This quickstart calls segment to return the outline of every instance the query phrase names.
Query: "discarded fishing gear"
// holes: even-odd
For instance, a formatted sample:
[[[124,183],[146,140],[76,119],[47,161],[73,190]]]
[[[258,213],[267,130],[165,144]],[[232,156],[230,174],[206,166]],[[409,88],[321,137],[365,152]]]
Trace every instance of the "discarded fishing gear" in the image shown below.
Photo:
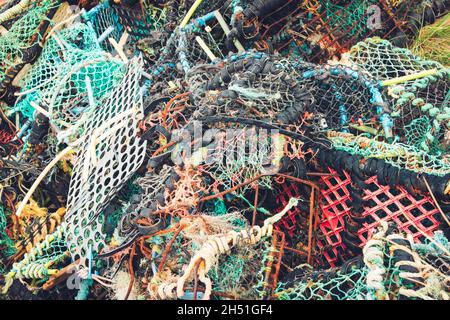
[[[338,1],[246,0],[42,1],[10,0],[0,8],[0,299],[257,299],[346,300],[447,299],[450,255],[449,71],[447,66],[415,56],[406,48],[423,26],[448,13],[449,1],[383,1],[361,0]]]

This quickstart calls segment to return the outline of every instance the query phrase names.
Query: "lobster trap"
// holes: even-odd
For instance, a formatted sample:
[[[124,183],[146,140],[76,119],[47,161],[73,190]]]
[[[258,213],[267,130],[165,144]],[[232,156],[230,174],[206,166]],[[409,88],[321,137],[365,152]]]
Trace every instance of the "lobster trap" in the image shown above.
[[[333,1],[304,1],[300,2],[286,1],[269,1],[245,7],[242,13],[242,17],[238,17],[233,36],[245,42],[254,41],[255,46],[258,50],[270,52],[276,51],[288,56],[300,57],[308,61],[317,62],[324,62],[333,58],[339,58],[341,54],[347,51],[358,42],[368,37],[377,36],[392,40],[398,46],[404,47],[418,31],[420,26],[430,21],[434,21],[434,17],[444,13],[443,5],[438,1],[432,5],[426,6],[410,1],[403,1],[401,5],[388,1],[357,0],[351,1]],[[421,16],[425,13],[426,19]],[[291,22],[286,24],[287,19]]]
[[[381,80],[381,86],[385,86],[392,104],[391,116],[394,122],[393,128],[394,134],[400,137],[401,141],[435,155],[440,155],[445,153],[447,147],[444,136],[448,128],[448,108],[449,76],[448,69],[436,62],[424,60],[415,56],[407,49],[398,48],[388,41],[377,38],[372,38],[359,43],[350,49],[348,60],[362,70]],[[388,79],[396,79],[405,78],[403,82],[390,84]],[[423,73],[421,79],[413,76]]]
[[[399,230],[412,235],[415,241],[422,242],[425,238],[424,234],[431,235],[440,227],[440,214],[431,197],[419,195],[414,196],[410,194],[402,187],[393,188],[389,186],[384,186],[379,184],[376,177],[372,177],[365,181],[368,186],[363,192],[364,210],[363,214],[352,221],[352,198],[347,187],[352,183],[348,174],[344,172],[345,179],[341,179],[335,171],[331,170],[332,176],[321,178],[325,186],[321,192],[323,196],[324,202],[321,206],[322,216],[320,224],[320,228],[326,240],[318,241],[318,246],[323,249],[323,253],[330,265],[334,266],[337,261],[341,260],[346,251],[346,245],[355,248],[364,246],[367,240],[371,238],[380,221],[393,222]]]
[[[404,48],[424,26],[448,11],[447,1],[301,0],[240,0],[44,1],[10,0],[0,6],[0,299],[181,299],[380,300],[391,299],[449,299],[450,236],[449,71],[444,65],[420,58]]]
[[[366,180],[367,187],[362,191],[363,211],[360,215],[355,213],[354,201],[349,190],[353,181],[345,170],[341,176],[335,170],[329,169],[330,174],[320,177],[320,215],[315,227],[320,230],[317,236],[317,261],[321,261],[320,256],[325,257],[325,264],[333,267],[340,264],[358,253],[359,249],[363,247],[373,234],[382,221],[395,224],[396,228],[407,234],[411,234],[414,240],[419,243],[425,240],[426,235],[431,236],[439,227],[442,219],[434,201],[431,197],[422,195],[412,195],[402,186],[394,187],[383,185],[378,182],[376,176]],[[277,229],[286,233],[291,237],[307,232],[309,211],[307,207],[297,207],[290,210],[287,215],[277,224]],[[298,197],[302,195],[297,184],[283,183],[276,202],[284,206],[290,197]]]

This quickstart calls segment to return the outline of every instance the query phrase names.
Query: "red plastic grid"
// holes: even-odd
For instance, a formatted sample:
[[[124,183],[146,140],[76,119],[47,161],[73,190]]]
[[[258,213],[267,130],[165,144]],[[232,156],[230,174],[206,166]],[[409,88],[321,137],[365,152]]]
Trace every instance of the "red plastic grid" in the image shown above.
[[[345,250],[345,246],[342,242],[340,233],[344,228],[345,225],[344,218],[350,211],[346,201],[352,201],[347,187],[351,182],[349,175],[345,172],[346,180],[341,180],[335,171],[330,170],[333,176],[325,176],[320,178],[326,187],[320,189],[323,199],[320,204],[322,215],[319,226],[327,242],[325,245],[319,238],[317,242],[319,248],[332,247],[322,251],[323,254],[332,267],[334,266],[337,258],[339,247]]]
[[[380,185],[377,181],[376,177],[372,177],[365,182],[370,185],[365,191],[364,199],[373,201],[374,206],[367,207],[363,216],[374,216],[373,223],[364,223],[364,227],[358,231],[358,235],[362,242],[362,246],[366,241],[372,237],[374,229],[378,224],[375,217],[385,221],[393,220],[402,231],[409,233],[413,236],[414,240],[423,240],[423,236],[417,227],[430,236],[439,226],[440,222],[434,217],[440,214],[430,197],[422,196],[418,196],[414,197],[406,191],[403,187],[391,188],[387,186]],[[387,200],[378,198],[387,196]],[[375,187],[373,192],[369,187]]]
[[[385,221],[394,221],[400,230],[413,235],[414,240],[420,240],[424,236],[416,229],[418,228],[430,236],[439,226],[439,221],[435,218],[439,213],[431,198],[427,196],[413,196],[400,186],[395,188],[380,185],[375,176],[365,181],[369,186],[364,191],[363,199],[368,201],[369,205],[365,208],[364,217],[371,216],[372,218],[370,223],[365,222],[362,228],[357,232],[361,242],[359,247],[363,247],[366,242],[372,235],[378,223],[375,217]],[[345,227],[343,217],[351,212],[346,202],[352,200],[346,186],[352,182],[349,176],[345,171],[345,180],[340,179],[336,172],[330,169],[331,176],[320,177],[326,187],[321,189],[323,200],[320,205],[322,213],[320,228],[326,238],[326,244],[318,239],[318,248],[328,248],[322,253],[332,267],[336,265],[338,251],[345,252],[345,245],[342,241],[340,234]]]
[[[5,144],[11,141],[14,137],[14,135],[8,132],[1,129],[0,130],[0,144]]]
[[[295,232],[300,226],[302,219],[302,214],[298,207],[294,207],[288,211],[284,217],[277,223],[274,226],[276,230],[286,232],[293,238]],[[300,191],[298,190],[298,186],[294,183],[285,182],[279,185],[281,189],[275,201],[279,206],[278,213],[288,204],[290,198],[294,197],[298,198],[300,195]]]

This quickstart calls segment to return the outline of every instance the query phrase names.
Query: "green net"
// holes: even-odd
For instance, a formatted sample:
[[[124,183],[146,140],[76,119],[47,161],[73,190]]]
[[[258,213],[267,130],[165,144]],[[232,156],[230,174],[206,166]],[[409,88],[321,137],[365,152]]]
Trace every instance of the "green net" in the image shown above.
[[[206,166],[210,172],[211,177],[226,189],[232,188],[236,185],[248,181],[265,170],[263,161],[265,154],[269,154],[270,144],[265,145],[261,144],[259,152],[246,152],[246,148],[248,148],[256,150],[257,141],[256,140],[256,134],[252,134],[252,129],[243,128],[245,129],[236,129],[232,134],[226,134],[221,142],[217,146],[216,161],[212,160],[212,164]],[[272,182],[270,177],[262,177],[258,182],[261,187],[267,188],[271,188]],[[251,189],[252,185],[248,184],[239,189],[239,195],[244,195],[246,191]],[[254,139],[250,142],[246,142],[246,139]]]
[[[362,122],[372,127],[379,126],[378,122],[384,123],[376,120],[381,119],[385,103],[381,94],[376,86],[371,83],[367,77],[347,67],[338,65],[330,65],[312,66],[299,64],[298,70],[302,72],[301,82],[305,89],[312,93],[314,100],[307,110],[316,116],[320,115],[324,119],[321,123],[321,131],[329,129],[348,132],[349,126]]]
[[[447,250],[447,253],[450,249],[450,244],[448,240],[442,231],[436,231],[433,236],[432,240],[428,240],[423,243],[416,243],[412,246],[415,251],[419,253],[421,257],[423,257],[425,261],[444,274],[448,273],[449,268],[450,264],[450,257],[443,249]]]
[[[439,139],[434,139],[435,130],[433,130],[432,120],[426,116],[422,116],[422,117],[412,120],[409,124],[405,125],[405,134],[406,144],[414,147],[431,151],[431,154],[440,154],[439,149]],[[443,135],[442,129],[437,132],[438,137]],[[429,142],[429,138],[432,140]]]
[[[113,10],[117,13],[117,15],[121,24],[127,26],[128,32],[132,35],[135,40],[137,40],[143,37],[149,36],[151,32],[165,25],[167,10],[166,8],[160,8],[151,3],[151,1],[143,1],[142,10],[137,10],[125,9],[119,6],[112,6]]]
[[[320,10],[328,23],[335,32],[335,34],[342,34],[342,39],[340,40],[343,44],[355,37],[363,38],[366,33],[370,33],[372,31],[369,27],[367,16],[367,11],[370,6],[379,4],[379,0],[369,0],[351,1],[349,5],[345,6],[333,3],[334,1],[326,0],[328,1],[320,1],[322,6]],[[319,1],[311,1],[317,4]]]
[[[142,1],[142,7],[138,9],[112,5],[107,1],[105,1],[85,14],[85,18],[90,22],[96,33],[100,44],[103,49],[109,52],[113,52],[114,48],[108,38],[113,38],[117,43],[125,31],[131,36],[128,42],[133,43],[148,36],[154,31],[163,27],[166,21],[167,9],[165,6],[161,8],[147,1]]]
[[[413,244],[413,248],[418,252],[421,254],[427,254],[444,255],[444,257],[450,258],[444,254],[444,250],[443,252],[442,248],[447,248],[445,249],[450,250],[450,243],[442,231],[436,231],[431,242],[429,239],[423,243],[419,243]]]
[[[406,169],[420,173],[425,172],[431,174],[442,176],[450,173],[450,162],[448,157],[437,157],[415,147],[399,143],[390,144],[373,139],[367,138],[363,136],[355,136],[351,134],[339,133],[329,133],[329,137],[332,142],[334,147],[339,150],[343,150],[356,155],[360,155],[366,158],[376,158],[383,159],[387,162],[399,168]]]
[[[450,71],[437,62],[424,60],[414,55],[407,49],[395,47],[388,41],[377,38],[369,38],[353,47],[350,51],[349,59],[351,63],[356,64],[358,68],[369,73],[374,77],[382,81],[415,74],[428,70],[438,70],[431,75],[414,80],[405,81],[387,90],[391,97],[392,117],[395,123],[394,131],[405,143],[435,155],[444,154],[448,149],[444,136],[449,127],[450,111],[445,101],[450,89]]]
[[[22,66],[27,63],[36,56],[39,44],[43,38],[43,33],[48,25],[48,16],[50,12],[55,10],[60,4],[60,0],[47,0],[43,1],[34,1],[23,16],[18,19],[11,27],[8,32],[0,37],[0,83],[4,82],[10,73],[16,73],[21,69],[17,70],[18,66]]]
[[[358,257],[345,263],[341,268],[335,268],[328,270],[314,270],[308,265],[300,265],[290,274],[286,280],[280,283],[275,293],[275,297],[284,300],[383,300],[396,300],[407,297],[411,299],[437,299],[448,294],[448,289],[444,280],[446,272],[442,272],[438,269],[448,267],[449,258],[441,253],[436,255],[436,247],[429,244],[414,245],[401,235],[392,234],[392,235],[371,240],[366,244],[363,251],[365,257]]]
[[[86,24],[79,23],[60,32],[56,38],[49,39],[39,59],[23,80],[22,92],[23,98],[18,102],[17,107],[27,118],[32,118],[34,110],[32,102],[48,110],[51,116],[51,121],[59,128],[68,128],[80,118],[83,112],[100,105],[100,101],[119,83],[125,72],[123,62],[107,55],[97,43],[94,31]]]
[[[0,204],[0,272],[3,273],[4,271],[4,263],[3,258],[6,258],[14,254],[16,251],[14,247],[14,242],[11,240],[6,231],[7,225],[7,219],[4,208]]]
[[[117,43],[123,33],[123,26],[119,23],[119,19],[117,15],[110,7],[108,1],[107,1],[94,8],[85,15],[86,19],[91,23],[94,30],[98,38],[98,39],[105,38],[103,41],[99,41],[102,48],[111,53],[114,49],[110,42],[107,38],[113,38]]]
[[[65,225],[63,224],[56,229],[53,233],[46,236],[44,240],[32,248],[30,252],[26,253],[21,261],[14,263],[12,268],[6,276],[6,286],[2,289],[6,292],[12,283],[13,279],[18,279],[34,288],[40,287],[49,279],[50,275],[54,274],[63,261],[69,257],[65,242]]]
[[[208,274],[213,282],[213,290],[217,298],[250,299],[256,299],[259,297],[258,286],[260,279],[259,275],[263,261],[262,257],[266,256],[267,250],[267,246],[271,245],[264,242],[255,246],[240,246],[232,249],[230,254],[221,256],[215,268],[212,268]]]
[[[214,201],[213,199],[214,207],[214,213],[219,214],[217,215],[225,214],[227,212],[225,204],[223,200],[219,199],[215,199]]]

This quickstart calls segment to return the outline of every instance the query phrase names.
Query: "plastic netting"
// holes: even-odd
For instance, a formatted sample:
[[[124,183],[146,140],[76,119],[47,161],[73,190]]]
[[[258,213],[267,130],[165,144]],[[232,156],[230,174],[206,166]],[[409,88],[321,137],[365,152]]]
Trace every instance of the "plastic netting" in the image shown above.
[[[54,233],[47,235],[45,239],[37,245],[29,252],[24,255],[22,260],[13,264],[12,268],[6,276],[6,286],[2,289],[7,290],[12,282],[14,278],[19,279],[23,282],[28,283],[31,288],[36,288],[42,286],[48,279],[52,275],[59,271],[58,265],[69,257],[65,239],[65,226],[63,225],[56,229]]]
[[[448,130],[448,119],[450,119],[450,113],[445,100],[450,91],[450,70],[443,70],[430,77],[418,80],[405,91],[401,88],[393,94],[400,92],[400,97],[396,102],[392,116],[398,127],[397,131],[400,136],[404,133],[406,143],[436,155],[444,155],[448,150],[448,144],[445,140],[445,134]]]
[[[13,241],[7,233],[7,217],[4,210],[3,206],[0,206],[0,245],[2,258],[0,261],[0,272],[4,272],[5,270],[5,263],[4,259],[7,258],[15,253],[16,251],[14,248],[14,243]]]
[[[114,48],[108,39],[113,38],[117,43],[125,31],[131,35],[131,41],[136,41],[149,36],[155,30],[164,26],[166,20],[167,8],[163,7],[161,8],[147,1],[143,2],[143,6],[139,8],[124,7],[111,4],[107,1],[105,1],[88,12],[84,15],[92,25],[95,30],[100,41],[100,45],[107,51],[112,52]]]
[[[318,1],[308,1],[307,7],[313,14],[313,18],[307,24],[306,28],[315,30],[317,35],[311,36],[318,43],[325,47],[334,48],[335,53],[341,53],[348,48],[358,40],[374,34],[380,34],[389,35],[397,29],[394,18],[401,19],[401,17],[394,17],[389,15],[389,6],[383,1],[364,1],[352,1],[342,4],[336,4],[331,1],[320,2]]]
[[[265,246],[270,247],[270,243],[262,243],[261,245],[252,247],[245,246],[234,248],[229,254],[220,258],[216,268],[211,269],[209,273],[211,279],[214,284],[213,289],[215,297],[222,299],[226,298],[239,299],[257,299],[259,295],[258,285],[261,280],[260,270],[263,264],[264,256],[268,254],[269,250]]]
[[[322,130],[327,129],[327,130],[334,129],[342,131],[348,131],[351,125],[365,124],[384,131],[387,136],[390,132],[390,121],[387,114],[387,105],[378,89],[371,81],[355,71],[349,68],[342,66],[329,66],[325,65],[311,69],[299,67],[302,73],[300,82],[311,92],[315,99],[311,106],[307,111],[316,117],[320,116],[323,117],[322,126]]]
[[[376,158],[381,159],[399,168],[407,169],[419,173],[424,172],[442,176],[450,173],[450,163],[447,158],[437,157],[422,150],[409,145],[400,143],[390,144],[382,142],[362,136],[356,136],[344,133],[330,132],[329,135],[334,147],[339,150],[343,150],[355,155],[360,155],[366,158]]]
[[[386,80],[400,77],[426,70],[435,68],[442,69],[443,67],[439,62],[424,60],[412,54],[410,50],[397,47],[387,40],[376,38],[369,38],[357,44],[350,49],[348,57],[350,62],[357,65],[360,69],[365,71],[377,78],[381,80]],[[401,84],[408,87],[415,80]]]
[[[138,83],[141,69],[140,59],[136,59],[130,64],[122,81],[100,107],[91,110],[89,119],[84,125],[84,139],[79,151],[77,164],[75,165],[68,197],[68,207],[65,219],[68,225],[68,245],[75,261],[80,257],[82,266],[86,264],[86,260],[90,252],[98,252],[104,245],[104,235],[102,231],[103,217],[100,212],[111,200],[111,196],[117,191],[142,163],[145,152],[146,142],[142,142],[136,137],[138,129],[137,121],[142,117],[142,98]]]
[[[268,171],[267,167],[270,162],[270,144],[265,145],[257,141],[256,130],[248,128],[234,130],[232,134],[223,132],[217,133],[221,138],[216,140],[217,144],[214,150],[216,152],[213,157],[217,157],[216,160],[212,159],[212,165],[205,164],[204,169],[209,171],[211,176],[218,185],[223,188],[228,189],[245,182],[257,175]],[[262,187],[271,188],[271,178],[262,178],[257,183]],[[247,185],[240,188],[240,196],[253,186]],[[276,140],[276,134],[272,134],[271,138]],[[248,148],[255,152],[245,152]],[[263,137],[261,131],[259,137]],[[248,139],[253,139],[249,143]],[[257,146],[259,147],[257,152]]]
[[[303,271],[300,267],[298,277],[292,280],[296,285],[292,287],[286,283],[281,283],[275,292],[275,296],[281,300],[362,300],[367,291],[365,280],[368,271],[363,268],[359,267],[350,267],[344,272],[336,270],[326,272],[314,271],[310,270],[306,267]]]
[[[160,298],[172,298],[170,283],[176,280],[176,274],[183,271],[183,267],[191,258],[195,257],[195,253],[212,239],[222,236],[233,230],[237,231],[241,228],[234,224],[243,218],[238,212],[228,212],[221,215],[213,216],[204,215],[196,216],[186,216],[180,219],[174,219],[171,228],[178,230],[174,233],[169,233],[164,236],[164,240],[158,237],[152,238],[152,242],[159,245],[164,242],[169,244],[166,248],[171,249],[162,254],[157,252],[156,257],[160,262],[158,271],[153,267],[154,283],[149,286],[150,293]],[[211,278],[216,280],[215,288],[211,294],[221,296],[221,292],[227,296],[233,289],[237,292],[239,288],[235,286],[236,282],[231,282],[227,279],[232,267],[235,279],[244,279],[247,275],[251,275],[250,269],[246,270],[242,265],[250,261],[247,257],[242,254],[245,252],[263,252],[263,244],[258,244],[254,246],[243,242],[242,245],[238,246],[228,256],[218,257],[226,263],[223,268],[214,262],[217,267],[212,268],[208,273]],[[194,295],[196,289],[189,285],[185,296],[187,299],[190,295]],[[257,272],[261,266],[257,263],[251,262],[251,270]],[[245,296],[255,295],[255,291],[249,288]],[[161,264],[165,259],[173,261],[165,265]],[[255,254],[254,258],[260,259],[262,257]],[[205,230],[205,222],[207,222],[209,227]],[[257,280],[254,278],[250,280],[254,284]],[[190,224],[185,224],[186,221],[190,221]],[[225,278],[225,270],[228,276]],[[197,295],[201,292],[197,290]]]
[[[60,4],[60,0],[49,0],[45,1],[34,1],[23,15],[11,26],[6,35],[0,37],[0,82],[1,84],[0,95],[4,96],[6,92],[5,89],[11,82],[14,77],[26,63],[32,62],[37,56],[39,52],[39,46],[50,23],[51,18]]]
[[[437,69],[437,71],[421,79],[405,81],[389,89],[393,105],[391,115],[395,122],[394,127],[394,133],[403,138],[407,144],[419,148],[436,155],[442,154],[448,147],[444,141],[444,132],[448,129],[449,109],[444,103],[449,91],[450,76],[449,71],[437,62],[424,60],[412,54],[409,50],[395,47],[389,41],[376,38],[371,38],[359,43],[351,49],[349,57],[350,62],[356,64],[358,68],[367,72],[377,79],[385,80],[417,74],[422,71]]]
[[[47,110],[51,116],[51,121],[58,129],[66,129],[77,121],[85,111],[99,106],[100,102],[120,81],[126,72],[122,61],[108,56],[98,45],[94,31],[87,24],[79,23],[58,33],[58,41],[54,38],[49,39],[40,57],[23,81],[22,91],[23,99],[19,100],[17,106],[27,118],[33,118],[34,110],[32,102]]]
[[[66,273],[77,268],[77,277],[83,279],[76,299],[326,299],[448,299],[448,229],[450,162],[448,154],[448,70],[435,62],[423,60],[392,44],[406,44],[421,25],[435,19],[429,15],[444,12],[440,1],[385,1],[359,0],[333,1],[257,0],[203,1],[189,17],[194,0],[81,2],[73,7],[90,10],[54,17],[59,1],[37,1],[17,16],[0,22],[1,41],[5,43],[0,113],[0,197],[0,281],[5,293],[15,279],[42,298],[42,290],[63,297],[71,290]],[[374,38],[356,44],[346,59],[343,53],[359,41],[373,34],[392,39],[393,43]],[[406,81],[397,78],[425,71],[428,76]]]
[[[231,43],[230,38],[242,41],[246,47],[251,46],[259,50],[268,52],[277,51],[287,56],[294,57],[300,57],[305,60],[315,62],[324,62],[329,59],[338,57],[356,43],[368,37],[379,36],[394,41],[396,45],[403,46],[409,42],[414,35],[418,33],[420,26],[430,21],[434,21],[434,17],[445,12],[441,4],[425,5],[416,1],[404,1],[401,6],[395,5],[387,1],[357,0],[341,2],[331,1],[292,1],[275,0],[252,3],[242,3],[242,16],[233,17],[231,24],[233,28],[227,40]]]
[[[166,8],[160,8],[154,5],[149,1],[144,1],[143,5],[141,10],[131,10],[127,8],[123,8],[119,6],[113,6],[113,11],[117,14],[119,21],[122,25],[126,25],[131,35],[138,39],[144,37],[149,36],[152,31],[161,27],[165,24],[166,20]]]
[[[324,250],[324,255],[332,266],[337,262],[345,260],[346,250],[349,246],[353,248],[362,247],[372,236],[374,231],[380,220],[393,222],[397,225],[398,229],[410,234],[416,239],[424,240],[424,234],[430,235],[440,226],[440,215],[432,199],[419,195],[413,196],[401,187],[394,188],[379,184],[375,176],[365,181],[367,185],[362,195],[364,203],[364,210],[360,217],[353,211],[353,204],[356,199],[350,192],[352,182],[348,174],[344,172],[345,176],[341,179],[336,172],[331,171],[334,175],[321,178],[326,186],[321,191],[324,200],[321,204],[322,213],[320,228],[325,238],[318,241],[318,246]],[[350,215],[350,219],[345,217]]]
[[[422,246],[421,250],[401,235],[391,234],[384,238],[384,233],[378,233],[376,237],[364,247],[363,259],[357,258],[349,261],[340,268],[335,268],[325,271],[313,271],[309,265],[297,267],[287,279],[279,285],[274,296],[283,300],[385,300],[410,298],[431,300],[444,296],[448,293],[448,289],[444,283],[440,283],[444,276],[439,269],[440,265],[428,258],[435,249],[436,241],[431,238],[433,245]],[[444,257],[443,264],[449,266]],[[439,239],[438,234],[434,239]]]
[[[87,12],[85,15],[87,19],[92,25],[92,26],[95,31],[98,38],[96,39],[103,39],[103,41],[99,41],[101,46],[105,51],[112,52],[114,49],[111,43],[107,38],[111,38],[118,42],[124,31],[124,27],[120,24],[119,19],[117,15],[111,8],[108,1],[106,1]]]

